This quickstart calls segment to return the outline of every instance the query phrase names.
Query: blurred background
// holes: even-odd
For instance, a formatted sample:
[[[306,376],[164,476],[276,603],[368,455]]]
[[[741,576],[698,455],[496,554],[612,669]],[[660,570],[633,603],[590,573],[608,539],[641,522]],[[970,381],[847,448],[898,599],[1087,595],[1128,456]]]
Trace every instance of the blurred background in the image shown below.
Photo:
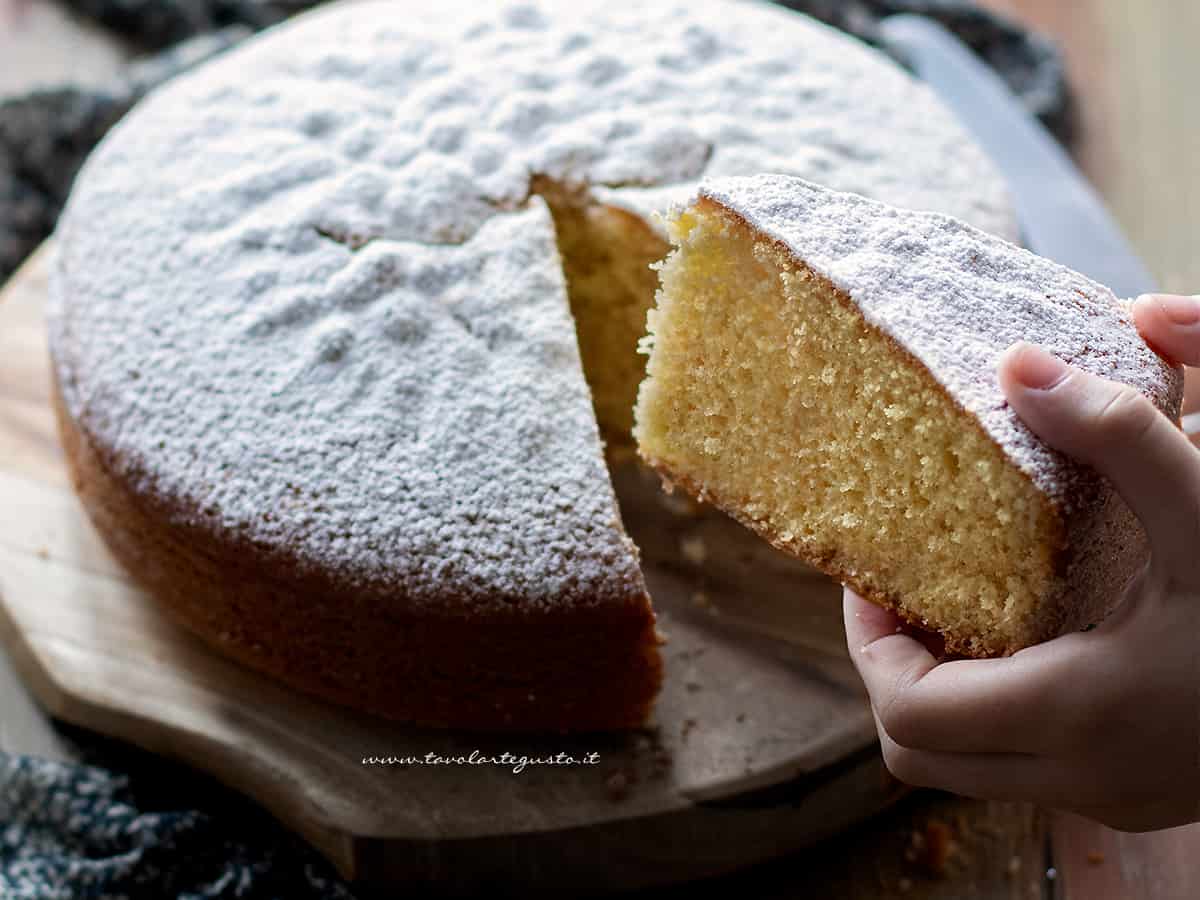
[[[1188,0],[980,0],[982,4],[1053,37],[1063,52],[1075,105],[1076,135],[1072,149],[1085,172],[1097,184],[1164,290],[1189,294],[1200,291],[1200,134],[1200,49],[1200,3]]]

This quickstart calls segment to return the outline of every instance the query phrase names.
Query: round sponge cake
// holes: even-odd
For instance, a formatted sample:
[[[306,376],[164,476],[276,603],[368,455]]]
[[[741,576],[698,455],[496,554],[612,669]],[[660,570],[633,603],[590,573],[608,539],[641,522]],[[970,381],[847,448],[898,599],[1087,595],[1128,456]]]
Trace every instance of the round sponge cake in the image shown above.
[[[322,697],[404,720],[467,728],[616,729],[644,721],[662,676],[653,617],[634,547],[624,532],[604,462],[601,439],[626,440],[642,364],[635,352],[656,282],[648,267],[668,246],[650,211],[691,194],[703,175],[783,171],[909,207],[941,209],[1004,236],[1015,232],[1000,180],[930,92],[881,55],[801,16],[756,2],[467,4],[459,1],[427,5],[364,3],[331,8],[293,20],[155,93],[111,132],[81,173],[59,229],[49,319],[63,437],[81,496],[120,559],[178,620],[230,656]]]

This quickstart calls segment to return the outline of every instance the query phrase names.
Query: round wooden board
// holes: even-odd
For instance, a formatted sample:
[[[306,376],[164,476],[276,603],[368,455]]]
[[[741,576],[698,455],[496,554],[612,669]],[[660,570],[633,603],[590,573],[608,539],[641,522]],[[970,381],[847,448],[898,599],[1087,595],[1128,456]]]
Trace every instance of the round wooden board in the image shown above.
[[[523,893],[569,890],[574,893],[641,887],[716,874],[793,851],[879,811],[900,794],[883,769],[868,708],[842,642],[838,588],[811,570],[780,555],[721,515],[662,493],[656,478],[631,460],[613,466],[628,528],[642,548],[650,586],[666,635],[666,683],[649,728],[622,735],[506,737],[407,728],[311,700],[224,659],[169,622],[113,561],[71,492],[53,425],[42,315],[47,255],[45,247],[0,295],[0,550],[0,637],[36,697],[52,715],[192,764],[252,797],[312,843],[350,879],[458,893],[499,882]],[[470,756],[599,754],[595,765],[506,767],[497,765],[366,765],[363,757]]]

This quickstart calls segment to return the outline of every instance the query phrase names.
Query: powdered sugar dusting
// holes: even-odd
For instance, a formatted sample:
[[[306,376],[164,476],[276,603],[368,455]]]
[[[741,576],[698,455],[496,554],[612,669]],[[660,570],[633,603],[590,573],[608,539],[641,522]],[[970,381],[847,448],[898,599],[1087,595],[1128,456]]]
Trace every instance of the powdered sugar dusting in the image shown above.
[[[965,409],[977,417],[990,437],[1046,492],[1068,501],[1075,465],[1037,439],[1007,406],[996,372],[1000,354],[1019,339],[1035,343],[1069,363],[1103,377],[1133,386],[1168,414],[1177,415],[1182,389],[1181,371],[1168,365],[1141,339],[1129,313],[1110,290],[1073,271],[945,215],[904,210],[786,176],[764,175],[706,182],[699,193],[732,210],[765,235],[784,244],[804,263],[848,294],[868,320],[913,354]]]
[[[142,490],[181,500],[210,528],[350,579],[402,587],[415,605],[434,607],[450,594],[476,606],[546,608],[559,598],[620,599],[641,583],[632,547],[620,529],[580,366],[548,212],[529,192],[532,173],[592,186],[605,200],[641,211],[693,193],[702,173],[791,172],[900,203],[948,210],[1004,234],[1014,227],[1000,180],[928,91],[874,51],[802,17],[758,3],[696,2],[479,4],[446,0],[435,4],[353,3],[299,18],[156,92],[110,134],[82,172],[60,228],[50,319],[53,349],[69,412]]]
[[[464,605],[519,601],[531,609],[565,598],[622,601],[641,581],[633,546],[621,531],[566,305],[549,212],[537,201],[526,211],[489,220],[464,246],[425,246],[380,240],[357,252],[316,237],[308,253],[287,264],[284,251],[264,249],[252,259],[218,258],[206,286],[200,259],[184,250],[166,295],[138,259],[135,270],[147,275],[147,286],[124,285],[120,305],[155,312],[148,316],[56,314],[55,338],[68,404],[112,449],[137,490],[181,497],[211,527],[256,543],[285,547],[352,580],[400,580],[415,604],[453,592]],[[61,251],[68,267],[100,264],[71,241]],[[243,301],[226,305],[205,301],[215,294]]]

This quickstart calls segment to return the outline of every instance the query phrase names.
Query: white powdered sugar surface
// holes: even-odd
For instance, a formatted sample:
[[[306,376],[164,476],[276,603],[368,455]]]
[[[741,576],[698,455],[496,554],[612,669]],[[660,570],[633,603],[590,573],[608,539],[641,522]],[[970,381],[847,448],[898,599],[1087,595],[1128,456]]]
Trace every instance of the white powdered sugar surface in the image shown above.
[[[879,53],[801,16],[760,3],[723,1],[480,3],[444,0],[436,4],[354,3],[302,16],[157,91],[113,130],[82,171],[60,226],[50,314],[52,346],[68,412],[135,489],[170,499],[225,537],[353,581],[401,587],[416,608],[441,608],[449,595],[480,608],[550,609],[560,598],[620,598],[641,583],[634,550],[621,531],[573,335],[549,213],[529,187],[534,173],[590,188],[594,197],[644,213],[693,193],[701,177],[779,170],[913,207],[941,209],[1001,234],[1013,234],[1013,218],[999,177],[931,93]]]
[[[919,360],[962,408],[974,415],[1007,456],[1045,492],[1069,505],[1078,466],[1044,444],[1020,421],[1005,399],[996,374],[1002,352],[1019,340],[1035,343],[1071,365],[1138,389],[1161,410],[1177,415],[1182,386],[1182,371],[1167,364],[1141,338],[1126,307],[1107,288],[1078,273],[946,215],[900,209],[848,193],[833,191],[794,177],[765,175],[707,181],[698,192],[735,213],[765,236],[786,246],[799,260],[847,294],[867,320]]]

